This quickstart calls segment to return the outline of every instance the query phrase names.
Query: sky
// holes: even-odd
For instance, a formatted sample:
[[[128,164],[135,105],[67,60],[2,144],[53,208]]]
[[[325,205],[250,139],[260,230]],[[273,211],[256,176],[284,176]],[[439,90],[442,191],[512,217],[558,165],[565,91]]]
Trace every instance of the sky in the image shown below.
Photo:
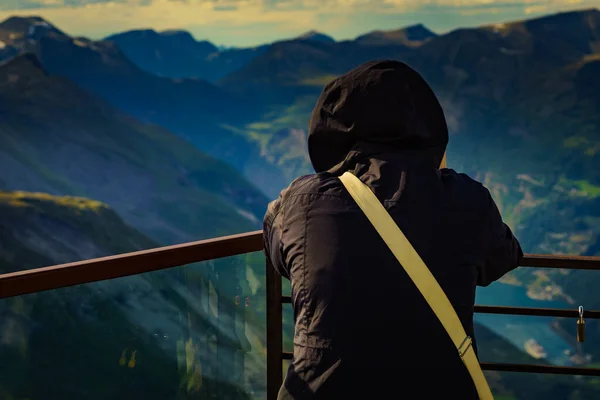
[[[600,0],[350,0],[0,0],[0,21],[14,15],[27,16],[41,16],[68,34],[96,39],[127,30],[152,28],[158,31],[174,29],[187,30],[199,40],[209,40],[217,45],[232,46],[251,46],[297,36],[309,30],[316,30],[327,34],[338,40],[353,38],[368,31],[395,29],[414,24],[421,23],[437,33],[443,33],[461,27],[469,27],[530,18],[561,11],[586,8],[600,8]]]

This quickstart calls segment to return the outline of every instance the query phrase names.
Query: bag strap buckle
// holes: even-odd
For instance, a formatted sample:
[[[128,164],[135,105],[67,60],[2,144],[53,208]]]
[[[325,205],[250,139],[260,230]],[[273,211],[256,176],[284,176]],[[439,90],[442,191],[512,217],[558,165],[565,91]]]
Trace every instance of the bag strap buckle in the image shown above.
[[[470,336],[466,336],[462,343],[461,344],[457,349],[458,349],[458,352],[461,358],[463,358],[463,357],[472,345],[472,339]]]

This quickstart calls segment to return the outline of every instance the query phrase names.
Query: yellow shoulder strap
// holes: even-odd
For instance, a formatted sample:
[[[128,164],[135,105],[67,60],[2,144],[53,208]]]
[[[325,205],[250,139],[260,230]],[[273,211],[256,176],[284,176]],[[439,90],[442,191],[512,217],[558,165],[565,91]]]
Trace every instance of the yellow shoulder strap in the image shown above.
[[[444,327],[457,349],[460,356],[474,381],[480,400],[493,400],[492,394],[473,348],[471,339],[466,333],[452,305],[437,281],[416,251],[368,186],[366,185],[350,172],[346,172],[340,178],[342,183],[390,249],[419,290]]]

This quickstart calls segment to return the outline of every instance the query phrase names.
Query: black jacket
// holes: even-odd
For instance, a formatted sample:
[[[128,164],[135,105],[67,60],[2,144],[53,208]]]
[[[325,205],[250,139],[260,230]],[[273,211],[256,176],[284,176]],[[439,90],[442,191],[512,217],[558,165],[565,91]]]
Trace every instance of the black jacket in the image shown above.
[[[351,171],[372,189],[429,267],[454,306],[468,335],[473,336],[473,311],[476,285],[486,286],[517,266],[522,256],[521,248],[502,219],[488,189],[469,177],[449,169],[438,168],[447,144],[448,136],[444,115],[431,89],[417,73],[404,64],[391,61],[377,61],[362,65],[326,86],[311,117],[309,133],[309,151],[316,173],[296,179],[269,207],[264,220],[265,253],[280,274],[291,281],[295,326],[293,359],[279,398],[309,399],[364,398],[425,399],[437,397],[463,399],[477,398],[471,379],[449,337],[408,276],[337,178],[345,171]]]

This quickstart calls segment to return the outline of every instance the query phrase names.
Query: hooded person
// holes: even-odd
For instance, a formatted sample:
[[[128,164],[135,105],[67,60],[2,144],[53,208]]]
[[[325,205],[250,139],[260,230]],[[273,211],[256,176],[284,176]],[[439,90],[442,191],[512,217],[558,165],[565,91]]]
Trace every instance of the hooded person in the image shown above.
[[[451,169],[441,168],[448,142],[448,131],[443,111],[433,91],[417,72],[402,62],[385,60],[368,62],[326,84],[309,121],[308,148],[311,161],[316,173],[298,178],[269,205],[264,220],[265,254],[276,270],[291,282],[294,318],[293,357],[278,399],[327,399],[358,398],[431,399],[435,398],[476,399],[477,394],[472,380],[447,333],[414,284],[338,178],[349,170],[371,189],[412,244],[449,298],[477,352],[473,321],[476,285],[486,286],[518,266],[523,254],[518,242],[504,222],[489,192],[481,183]]]

